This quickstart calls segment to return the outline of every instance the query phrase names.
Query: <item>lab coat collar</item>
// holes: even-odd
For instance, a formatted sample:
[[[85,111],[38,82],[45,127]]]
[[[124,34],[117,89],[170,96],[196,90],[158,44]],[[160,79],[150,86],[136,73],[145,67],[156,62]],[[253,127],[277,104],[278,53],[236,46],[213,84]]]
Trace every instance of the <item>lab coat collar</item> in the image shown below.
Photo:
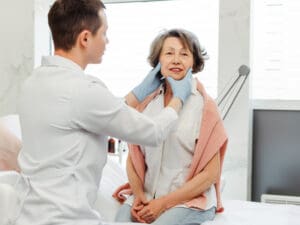
[[[63,67],[69,69],[75,70],[78,71],[83,72],[82,68],[77,64],[71,60],[64,57],[58,56],[59,55],[56,55],[52,56],[43,56],[42,59],[42,66],[50,66]]]

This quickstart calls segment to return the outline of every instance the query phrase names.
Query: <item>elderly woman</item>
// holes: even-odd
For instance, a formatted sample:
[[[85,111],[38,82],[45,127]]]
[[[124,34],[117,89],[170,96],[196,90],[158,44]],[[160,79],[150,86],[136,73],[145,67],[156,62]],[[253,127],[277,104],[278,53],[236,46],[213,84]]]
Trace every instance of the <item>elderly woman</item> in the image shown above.
[[[158,225],[172,225],[194,223],[199,224],[205,221],[214,219],[215,213],[223,210],[220,199],[220,181],[221,167],[227,143],[227,137],[215,103],[207,94],[202,85],[197,79],[193,77],[192,86],[192,93],[187,99],[183,109],[180,113],[176,128],[159,147],[139,146],[130,145],[130,152],[127,162],[127,171],[129,183],[122,186],[115,192],[114,197],[122,201],[122,192],[130,190],[132,194],[125,202],[116,215],[116,221],[120,222],[133,221],[150,223]],[[148,59],[151,65],[161,64],[161,74],[164,78],[171,77],[176,80],[182,80],[186,75],[201,71],[204,66],[204,59],[198,39],[191,32],[181,29],[172,29],[162,33],[153,41]],[[149,116],[158,114],[163,107],[168,104],[173,95],[168,78],[164,83],[142,103],[137,107],[140,111]]]

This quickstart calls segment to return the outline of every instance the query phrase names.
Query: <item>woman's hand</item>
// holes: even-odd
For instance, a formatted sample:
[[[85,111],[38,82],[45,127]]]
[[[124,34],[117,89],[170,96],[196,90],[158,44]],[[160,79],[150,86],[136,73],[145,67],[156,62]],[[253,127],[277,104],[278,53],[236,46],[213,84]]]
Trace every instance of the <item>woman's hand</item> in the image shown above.
[[[143,209],[146,204],[147,204],[147,200],[145,196],[146,195],[140,195],[142,196],[135,197],[131,210],[131,215],[134,221],[137,222],[145,223],[147,222],[143,220],[143,219],[138,216],[138,212]]]
[[[147,223],[151,223],[157,219],[165,210],[166,208],[164,203],[162,199],[158,198],[159,199],[154,199],[150,201],[140,210],[139,210],[137,214],[139,218],[140,218]]]

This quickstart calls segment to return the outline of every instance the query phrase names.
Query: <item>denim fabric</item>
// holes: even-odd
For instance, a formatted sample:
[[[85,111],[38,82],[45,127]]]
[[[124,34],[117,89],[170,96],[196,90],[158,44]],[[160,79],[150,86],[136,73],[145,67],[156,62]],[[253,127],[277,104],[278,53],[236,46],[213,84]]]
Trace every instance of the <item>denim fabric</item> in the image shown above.
[[[201,211],[193,209],[180,207],[175,207],[177,208],[172,208],[166,211],[157,218],[152,224],[155,225],[197,225],[209,220],[213,220],[215,216],[215,211],[216,211],[215,207],[213,207],[205,211]],[[133,222],[131,219],[131,214],[130,212],[131,206],[127,204],[124,204],[119,210],[117,213],[115,220],[117,222]]]

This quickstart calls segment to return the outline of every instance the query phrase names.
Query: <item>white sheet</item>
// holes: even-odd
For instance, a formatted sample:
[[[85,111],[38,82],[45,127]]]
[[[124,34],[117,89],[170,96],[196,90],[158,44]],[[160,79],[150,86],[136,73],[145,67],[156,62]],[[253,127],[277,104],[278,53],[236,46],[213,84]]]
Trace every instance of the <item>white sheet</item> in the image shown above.
[[[126,173],[124,169],[122,169],[121,165],[117,162],[118,158],[108,157],[107,163],[104,168],[100,185],[98,192],[97,200],[95,205],[97,210],[99,211],[104,221],[113,221],[116,213],[120,206],[120,204],[116,200],[111,197],[116,188],[123,184],[127,182],[127,178]],[[103,225],[137,225],[143,223],[120,223],[108,222],[104,222]]]
[[[143,223],[116,223],[110,222],[112,223],[107,222],[109,223],[103,223],[103,225],[140,225]]]
[[[270,225],[300,225],[300,206],[290,205],[281,205],[261,203],[246,201],[232,200],[228,200],[224,202],[225,211],[221,214],[217,214],[215,220],[203,223],[203,225]]]
[[[102,178],[100,183],[100,187],[98,191],[97,200],[95,204],[96,209],[99,211],[104,221],[114,221],[115,215],[117,211],[120,206],[120,203],[113,198],[112,195],[115,190],[121,185],[127,182],[127,178],[125,170],[120,167],[122,166],[113,159],[117,159],[118,158],[108,157],[107,163],[103,169]]]

